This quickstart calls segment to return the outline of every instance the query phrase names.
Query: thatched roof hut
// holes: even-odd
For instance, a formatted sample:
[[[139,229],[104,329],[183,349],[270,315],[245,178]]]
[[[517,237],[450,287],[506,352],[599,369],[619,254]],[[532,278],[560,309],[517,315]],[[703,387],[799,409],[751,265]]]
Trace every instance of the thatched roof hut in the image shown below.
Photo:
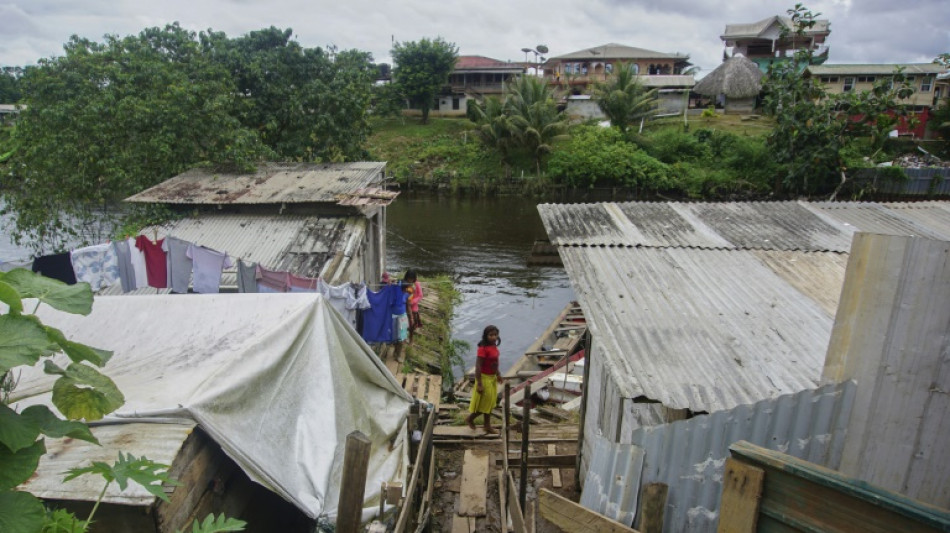
[[[718,97],[724,94],[726,112],[750,112],[754,107],[754,99],[761,91],[763,74],[755,63],[744,56],[737,55],[730,58],[702,79],[694,86],[693,91],[705,96]]]

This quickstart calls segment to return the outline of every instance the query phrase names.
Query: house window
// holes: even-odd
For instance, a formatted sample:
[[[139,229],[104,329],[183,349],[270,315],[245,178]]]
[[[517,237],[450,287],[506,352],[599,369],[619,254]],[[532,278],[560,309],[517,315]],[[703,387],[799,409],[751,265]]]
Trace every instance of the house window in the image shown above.
[[[854,86],[854,78],[852,77],[846,77],[844,78],[843,87],[843,92],[849,92],[853,90]]]
[[[871,83],[875,82],[875,76],[859,76],[858,78],[858,82],[861,83]]]
[[[634,75],[635,74],[639,74],[640,69],[639,64],[635,63],[632,66]]]
[[[436,111],[438,111],[440,108],[440,99],[438,98],[436,98],[433,105],[432,109]]]
[[[611,74],[613,70],[613,65],[610,63],[606,63],[605,66],[605,71],[607,74]]]
[[[923,92],[930,92],[932,88],[932,78],[928,77],[924,77],[921,83],[921,86],[920,91]]]
[[[452,99],[452,109],[455,110],[459,110],[460,108],[460,98],[456,97]]]

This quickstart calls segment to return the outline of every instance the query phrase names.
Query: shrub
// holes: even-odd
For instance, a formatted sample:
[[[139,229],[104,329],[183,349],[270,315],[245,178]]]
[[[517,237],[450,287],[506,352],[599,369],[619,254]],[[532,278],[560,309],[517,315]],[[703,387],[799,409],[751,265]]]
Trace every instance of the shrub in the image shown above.
[[[572,186],[591,187],[598,185],[641,187],[652,189],[668,188],[671,182],[669,167],[624,140],[623,135],[615,129],[592,126],[578,126],[572,132],[571,139],[554,151],[548,163],[548,169],[551,175],[566,182]]]
[[[651,134],[648,148],[650,155],[663,162],[670,164],[679,161],[695,161],[708,156],[708,148],[693,135],[684,132],[678,128],[667,128]]]

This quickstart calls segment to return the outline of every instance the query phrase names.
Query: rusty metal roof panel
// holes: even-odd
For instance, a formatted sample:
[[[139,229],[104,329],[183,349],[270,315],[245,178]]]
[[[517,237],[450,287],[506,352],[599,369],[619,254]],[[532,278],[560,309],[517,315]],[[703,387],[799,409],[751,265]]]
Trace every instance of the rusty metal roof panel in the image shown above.
[[[336,203],[340,198],[382,182],[385,164],[381,162],[353,162],[349,163],[262,163],[253,173],[227,173],[204,169],[192,169],[153,187],[127,198],[127,202],[142,203],[198,204],[251,204]]]
[[[92,432],[102,445],[99,446],[76,439],[46,439],[47,453],[41,457],[36,473],[19,487],[43,499],[79,501],[95,501],[103,488],[103,478],[88,474],[64,482],[65,472],[72,468],[88,466],[95,460],[112,464],[116,459],[116,450],[139,457],[144,457],[162,464],[171,465],[185,441],[195,426],[194,422],[182,421],[177,423],[142,423],[101,425],[92,427]],[[121,490],[116,483],[110,483],[101,501],[108,503],[147,507],[156,501],[156,497],[136,483],[129,483],[125,490]]]
[[[833,321],[833,312],[787,281],[751,251],[678,248],[559,247],[560,254],[593,333],[623,398],[647,397],[669,407],[711,412],[817,386]],[[819,268],[842,269],[840,257],[828,251],[810,259]]]
[[[745,203],[682,203],[630,202],[625,203],[573,204],[542,204],[539,209],[552,243],[559,245],[618,245],[625,246],[723,248],[846,252],[850,247],[851,233],[847,227],[812,211],[797,202]]]

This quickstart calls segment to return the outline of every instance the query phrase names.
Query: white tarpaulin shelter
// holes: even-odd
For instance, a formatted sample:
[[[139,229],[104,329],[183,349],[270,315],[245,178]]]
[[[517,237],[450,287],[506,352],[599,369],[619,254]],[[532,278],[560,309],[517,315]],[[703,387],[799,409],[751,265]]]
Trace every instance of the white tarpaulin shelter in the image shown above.
[[[160,421],[166,442],[142,442],[151,449],[170,448],[174,457],[176,439],[183,440],[196,421],[251,478],[285,498],[312,518],[325,514],[334,520],[338,502],[345,438],[356,429],[371,439],[372,449],[366,486],[367,501],[378,496],[382,481],[402,480],[407,461],[405,422],[412,399],[398,384],[363,340],[319,294],[235,294],[97,297],[90,316],[70,315],[42,306],[37,314],[45,324],[61,329],[68,339],[115,352],[102,371],[113,379],[125,396],[125,404],[108,418],[122,423],[93,428],[114,460],[118,450],[140,456],[133,433]],[[52,453],[42,459],[37,475],[21,487],[43,498],[75,500],[96,498],[102,482],[84,489],[82,477],[63,484],[63,466]],[[18,407],[49,402],[54,379],[35,367],[24,371],[13,398]],[[150,495],[133,484],[121,492],[113,483],[103,501],[123,504]],[[88,444],[90,453],[74,453],[85,464],[103,449]],[[129,438],[120,438],[125,427]]]

